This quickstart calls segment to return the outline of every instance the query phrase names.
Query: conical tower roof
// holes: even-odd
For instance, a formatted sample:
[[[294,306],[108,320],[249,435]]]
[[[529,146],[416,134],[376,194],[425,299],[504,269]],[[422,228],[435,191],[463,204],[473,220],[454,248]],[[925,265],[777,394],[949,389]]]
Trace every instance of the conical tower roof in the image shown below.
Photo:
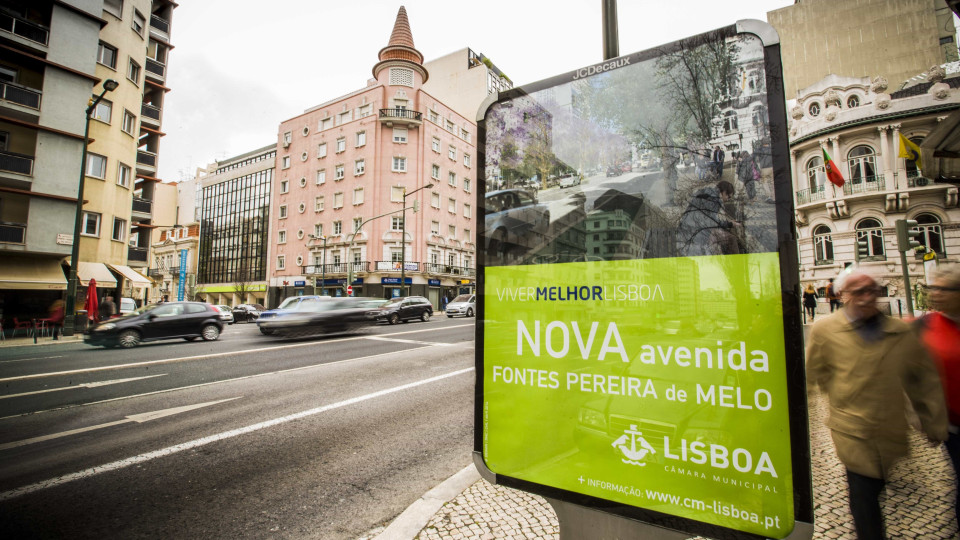
[[[387,46],[379,51],[379,61],[373,68],[374,78],[386,63],[407,62],[416,65],[411,67],[422,73],[425,82],[427,78],[427,71],[422,67],[423,61],[423,56],[415,47],[405,7],[401,6],[398,12],[394,27]]]

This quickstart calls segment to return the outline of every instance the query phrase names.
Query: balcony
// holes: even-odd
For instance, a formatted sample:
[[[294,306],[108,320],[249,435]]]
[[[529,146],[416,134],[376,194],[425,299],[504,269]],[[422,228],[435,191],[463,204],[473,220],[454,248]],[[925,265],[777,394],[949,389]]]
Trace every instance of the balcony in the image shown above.
[[[148,259],[148,249],[139,247],[132,246],[128,246],[128,262],[139,262],[146,263]]]
[[[825,200],[826,196],[826,191],[824,187],[814,188],[801,190],[796,192],[797,202],[798,205],[802,205],[821,200]]]
[[[155,268],[149,268],[147,272],[147,276],[151,278],[161,278],[165,275],[166,271],[161,269]]]
[[[36,110],[40,110],[40,106],[42,94],[40,91],[35,90],[22,86],[7,82],[0,82],[0,96],[3,100]]]
[[[150,26],[154,28],[169,36],[170,22],[156,15],[151,15]]]
[[[389,127],[394,125],[412,127],[418,126],[422,124],[422,113],[407,109],[394,108],[390,109],[379,109],[379,121]]]
[[[151,58],[147,58],[145,68],[148,73],[156,75],[162,82],[165,76],[165,65],[158,61]]]
[[[45,27],[10,15],[5,13],[0,13],[0,30],[10,32],[25,39],[44,45],[48,45],[49,33],[49,29]]]
[[[133,197],[131,208],[132,214],[138,214],[142,217],[149,218],[152,214],[152,201],[148,199],[144,199],[139,197]]]
[[[877,192],[881,192],[885,190],[885,184],[884,179],[880,176],[869,176],[862,178],[849,181],[843,184],[843,189],[844,195],[851,195],[860,193]]]
[[[0,224],[0,243],[11,244],[25,244],[25,236],[26,226],[19,224]]]
[[[384,271],[401,272],[401,265],[400,261],[376,261],[376,265],[375,267],[377,271]],[[405,261],[404,263],[405,271],[416,272],[420,272],[420,264],[413,261]]]
[[[136,161],[138,165],[143,165],[154,168],[156,167],[157,157],[155,153],[147,151],[142,150],[138,150],[137,155]]]
[[[143,103],[141,107],[141,120],[144,121],[152,120],[151,124],[158,126],[160,125],[161,115],[162,110],[158,107],[145,103]]]
[[[912,188],[917,187],[926,187],[932,185],[933,181],[927,178],[920,175],[920,171],[916,170],[908,171],[906,174],[907,178],[907,183],[908,187]]]
[[[5,151],[0,151],[0,171],[9,172],[26,175],[32,175],[32,168],[34,161],[34,157]]]
[[[429,273],[438,274],[443,274],[459,276],[475,276],[475,268],[435,263],[424,263],[425,271]]]

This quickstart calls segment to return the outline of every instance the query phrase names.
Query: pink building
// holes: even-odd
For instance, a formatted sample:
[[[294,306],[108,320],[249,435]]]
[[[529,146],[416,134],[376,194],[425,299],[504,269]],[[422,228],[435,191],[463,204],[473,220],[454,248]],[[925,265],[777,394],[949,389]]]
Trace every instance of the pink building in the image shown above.
[[[476,124],[421,89],[428,76],[421,53],[415,48],[405,9],[401,6],[388,45],[381,50],[368,86],[310,109],[280,124],[271,214],[271,236],[268,260],[270,291],[267,302],[274,306],[284,297],[299,294],[343,294],[349,270],[353,274],[353,295],[384,298],[400,295],[401,260],[409,295],[423,295],[439,306],[441,294],[453,295],[474,286],[476,258]]]

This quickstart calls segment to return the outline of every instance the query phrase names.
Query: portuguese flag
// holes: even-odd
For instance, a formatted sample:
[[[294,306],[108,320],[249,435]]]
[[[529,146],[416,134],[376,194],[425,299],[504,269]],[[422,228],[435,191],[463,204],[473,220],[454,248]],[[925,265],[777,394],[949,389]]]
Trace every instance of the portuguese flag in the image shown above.
[[[827,178],[831,182],[838,187],[842,188],[845,182],[845,181],[835,162],[830,157],[826,150],[822,148]]]

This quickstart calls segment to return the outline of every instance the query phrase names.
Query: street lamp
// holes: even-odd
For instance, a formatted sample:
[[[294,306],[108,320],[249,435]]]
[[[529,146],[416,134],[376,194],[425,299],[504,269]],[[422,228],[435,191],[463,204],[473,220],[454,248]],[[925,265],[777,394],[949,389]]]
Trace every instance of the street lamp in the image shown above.
[[[323,239],[323,249],[321,269],[322,274],[321,281],[321,295],[324,295],[325,285],[325,258],[326,254],[327,238],[325,235],[318,236],[310,234],[309,238],[313,240],[319,239]]]
[[[75,219],[67,293],[63,331],[63,336],[71,336],[75,334],[76,320],[75,307],[78,282],[78,271],[80,240],[80,233],[82,225],[83,201],[87,155],[89,140],[89,129],[92,112],[107,92],[115,90],[119,86],[118,82],[112,79],[108,79],[103,82],[103,91],[95,98],[91,99],[85,111],[85,128],[82,151],[81,166],[75,215]]]
[[[433,183],[428,183],[408,193],[404,187],[402,196],[403,200],[402,218],[401,225],[401,297],[406,297],[405,270],[405,223],[406,197],[415,193],[423,189],[433,187]],[[417,210],[416,204],[414,207],[415,214]]]

